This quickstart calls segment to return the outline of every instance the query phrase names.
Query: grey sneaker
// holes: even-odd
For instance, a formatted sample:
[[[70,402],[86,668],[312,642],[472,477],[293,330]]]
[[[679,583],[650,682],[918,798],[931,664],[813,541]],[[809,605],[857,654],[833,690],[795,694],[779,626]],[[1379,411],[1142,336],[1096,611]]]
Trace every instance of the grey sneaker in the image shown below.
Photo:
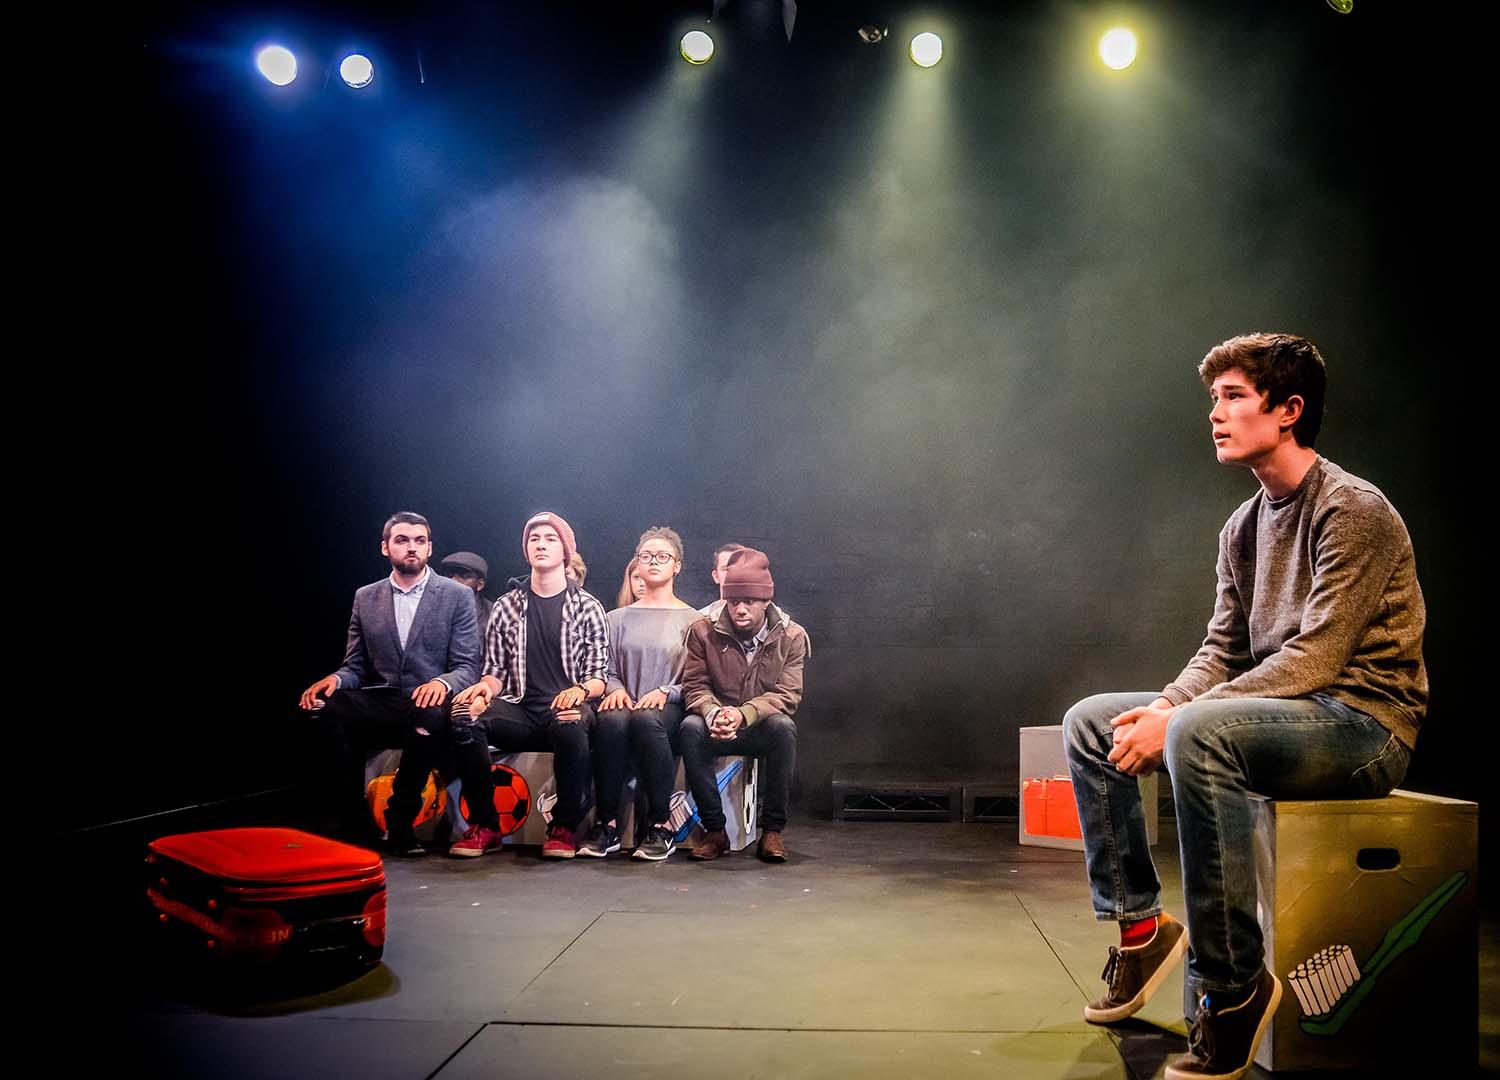
[[[1103,1024],[1122,1020],[1138,1012],[1183,959],[1188,944],[1184,926],[1165,913],[1160,913],[1156,932],[1146,944],[1134,947],[1110,946],[1108,961],[1101,976],[1108,984],[1106,995],[1086,1005],[1083,1012],[1086,1021]]]
[[[1165,1070],[1166,1080],[1236,1080],[1249,1069],[1259,1044],[1274,1016],[1282,995],[1280,981],[1264,968],[1249,997],[1237,1005],[1215,1006],[1211,992],[1200,998],[1189,1036],[1189,1052],[1173,1061]]]
[[[655,861],[664,861],[674,852],[675,846],[672,835],[665,826],[657,825],[650,828],[644,840],[633,852],[633,858]]]
[[[589,857],[602,858],[621,849],[621,845],[618,830],[615,826],[596,824],[592,828],[577,849],[577,854]]]

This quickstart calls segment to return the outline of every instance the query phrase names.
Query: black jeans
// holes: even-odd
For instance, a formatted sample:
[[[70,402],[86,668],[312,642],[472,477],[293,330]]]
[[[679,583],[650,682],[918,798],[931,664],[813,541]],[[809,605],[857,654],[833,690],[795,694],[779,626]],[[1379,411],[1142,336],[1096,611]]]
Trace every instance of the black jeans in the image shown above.
[[[651,824],[665,823],[669,816],[676,757],[680,751],[678,734],[683,714],[681,704],[669,703],[661,709],[618,709],[600,714],[595,740],[596,799],[600,809],[599,820],[608,821],[615,815],[619,794],[625,779],[626,746],[647,794]],[[608,774],[600,764],[601,750],[619,755],[620,764]],[[607,728],[609,733],[601,739],[601,733]]]
[[[704,829],[710,833],[725,829],[725,818],[716,782],[715,761],[719,756],[741,756],[763,758],[761,826],[767,831],[781,831],[785,828],[790,786],[796,755],[796,724],[785,714],[773,713],[760,718],[755,725],[741,729],[733,739],[723,740],[711,737],[704,718],[691,714],[682,722],[680,738],[686,774]]]
[[[431,770],[444,764],[448,749],[449,709],[447,703],[418,709],[407,690],[385,687],[336,691],[322,708],[303,713],[314,727],[318,765],[333,782],[319,786],[343,833],[360,837],[374,830],[365,801],[364,770],[366,759],[376,751],[399,748],[403,754],[387,809],[388,828],[409,827],[421,806],[422,793]],[[418,734],[419,727],[430,734]]]
[[[595,823],[603,824],[617,819],[621,792],[625,779],[627,768],[628,734],[631,711],[626,709],[612,709],[597,714],[595,724],[590,733],[590,741],[595,797]]]
[[[588,807],[591,765],[590,734],[597,720],[592,705],[581,703],[579,720],[560,723],[550,707],[531,708],[496,697],[479,719],[471,719],[463,706],[454,713],[452,731],[454,749],[464,797],[470,812],[469,824],[498,829],[498,816],[494,807],[489,745],[502,752],[540,751],[553,753],[558,798],[553,813],[553,822],[575,831]]]

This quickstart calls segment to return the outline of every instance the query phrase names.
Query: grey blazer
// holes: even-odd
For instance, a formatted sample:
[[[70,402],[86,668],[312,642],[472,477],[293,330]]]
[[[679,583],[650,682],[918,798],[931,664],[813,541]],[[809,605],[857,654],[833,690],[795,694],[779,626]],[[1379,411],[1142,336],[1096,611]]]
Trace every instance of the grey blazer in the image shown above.
[[[359,588],[355,593],[343,666],[336,672],[343,690],[381,686],[398,687],[407,692],[435,678],[441,678],[456,694],[479,680],[479,638],[473,590],[433,571],[429,576],[410,629],[406,649],[401,648],[395,617],[393,596],[389,577]]]

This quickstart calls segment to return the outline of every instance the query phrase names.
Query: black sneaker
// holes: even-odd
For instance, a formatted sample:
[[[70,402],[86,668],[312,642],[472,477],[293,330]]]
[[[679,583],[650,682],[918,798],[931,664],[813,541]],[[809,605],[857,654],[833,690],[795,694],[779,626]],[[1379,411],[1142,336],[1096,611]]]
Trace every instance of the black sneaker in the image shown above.
[[[416,838],[411,830],[404,830],[392,829],[388,833],[383,846],[385,851],[390,855],[402,858],[411,858],[422,857],[427,854],[427,850]]]
[[[676,848],[671,833],[666,826],[657,825],[650,828],[644,840],[633,852],[633,858],[655,861],[662,861],[668,858]]]
[[[1180,962],[1186,951],[1188,943],[1184,927],[1165,913],[1157,915],[1157,927],[1151,939],[1143,945],[1132,947],[1110,946],[1108,961],[1101,976],[1108,984],[1108,993],[1084,1006],[1084,1019],[1093,1023],[1110,1023],[1122,1020],[1138,1012]]]
[[[1259,1044],[1274,1016],[1282,995],[1281,983],[1273,974],[1263,969],[1250,996],[1238,1005],[1215,1006],[1212,993],[1201,996],[1189,1036],[1189,1052],[1169,1064],[1165,1071],[1166,1080],[1236,1080],[1250,1068]]]
[[[595,824],[577,848],[577,854],[582,856],[602,858],[611,853],[618,852],[621,847],[618,830],[614,825]]]

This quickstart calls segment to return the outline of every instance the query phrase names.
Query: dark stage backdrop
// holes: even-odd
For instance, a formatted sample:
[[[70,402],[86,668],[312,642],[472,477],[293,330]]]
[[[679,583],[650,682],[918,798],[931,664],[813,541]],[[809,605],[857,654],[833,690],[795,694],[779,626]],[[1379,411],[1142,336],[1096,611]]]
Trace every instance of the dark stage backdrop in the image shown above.
[[[138,265],[114,284],[139,317],[143,356],[103,364],[97,521],[78,554],[110,587],[113,642],[101,665],[126,719],[109,722],[125,791],[76,810],[85,824],[271,787],[290,773],[297,693],[338,664],[353,589],[386,573],[377,530],[388,512],[410,507],[432,518],[438,551],[472,548],[491,560],[493,588],[521,569],[520,524],[543,507],[567,516],[608,607],[639,531],[670,523],[688,542],[682,593],[706,601],[711,548],[732,538],[767,550],[782,600],[812,635],[798,769],[805,806],[825,810],[837,762],[896,762],[1016,775],[1017,727],[1057,722],[1068,704],[1093,690],[1160,687],[1197,647],[1212,603],[1216,530],[1255,482],[1214,462],[1197,359],[1236,332],[1281,328],[1311,336],[1329,358],[1332,392],[1320,451],[1385,489],[1409,524],[1428,601],[1432,707],[1410,783],[1429,790],[1475,794],[1468,730],[1477,652],[1460,626],[1477,584],[1460,558],[1457,463],[1445,448],[1471,377],[1450,351],[1443,281],[1466,226],[1444,158],[1462,88],[1440,49],[1452,26],[1409,6],[1362,4],[1347,18],[1318,3],[1142,4],[1129,12],[1144,45],[1134,70],[1108,73],[1093,54],[1103,8],[1080,4],[805,4],[790,46],[770,5],[738,0],[714,26],[720,55],[700,69],[675,57],[675,40],[712,6],[537,2],[289,12],[158,10],[133,41],[137,77],[121,192],[104,200]],[[283,95],[248,69],[249,44],[279,31],[325,54]],[[342,40],[365,41],[381,67],[373,93],[355,96],[319,67]],[[940,66],[920,71],[904,55],[911,34],[931,26],[949,42]],[[892,28],[882,45],[857,40],[862,21]]]

